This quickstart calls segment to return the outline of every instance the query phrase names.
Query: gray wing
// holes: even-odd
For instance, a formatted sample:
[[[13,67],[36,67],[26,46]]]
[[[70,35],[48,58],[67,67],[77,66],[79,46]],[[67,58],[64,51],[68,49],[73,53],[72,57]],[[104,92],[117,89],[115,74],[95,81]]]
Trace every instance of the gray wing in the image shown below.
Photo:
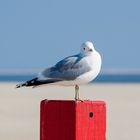
[[[44,77],[49,78],[64,80],[73,80],[75,79],[82,74],[86,73],[86,72],[90,71],[91,67],[87,65],[87,63],[84,58],[79,55],[73,55],[75,56],[71,56],[64,59],[59,62],[54,66],[50,68],[45,70],[41,73]]]

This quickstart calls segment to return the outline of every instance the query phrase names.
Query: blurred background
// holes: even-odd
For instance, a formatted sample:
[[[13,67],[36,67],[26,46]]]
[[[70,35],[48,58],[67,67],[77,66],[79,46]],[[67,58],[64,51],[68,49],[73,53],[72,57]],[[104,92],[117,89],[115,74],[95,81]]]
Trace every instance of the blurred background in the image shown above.
[[[21,82],[32,78],[45,68],[53,65],[60,60],[67,56],[79,53],[80,47],[82,43],[89,40],[93,42],[94,46],[100,53],[102,57],[102,69],[100,75],[90,85],[80,86],[80,95],[82,99],[99,100],[104,100],[107,104],[107,140],[133,140],[131,139],[139,140],[140,136],[139,132],[140,128],[140,111],[139,113],[140,107],[140,1],[136,0],[108,0],[104,1],[96,0],[44,0],[1,0],[0,3],[0,93],[0,139],[7,140],[29,140],[39,140],[39,121],[40,101],[44,99],[60,99],[64,100],[69,99],[74,99],[74,87],[69,87],[51,86],[32,89],[30,88],[15,89],[15,85]]]
[[[140,11],[139,6],[140,2],[135,0],[133,1],[120,0],[116,1],[100,1],[90,0],[86,1],[74,0],[69,1],[63,0],[59,1],[49,0],[44,1],[30,0],[19,1],[15,0],[11,1],[10,0],[0,1],[0,50],[0,80],[22,80],[31,79],[27,76],[35,76],[40,70],[53,65],[64,57],[74,54],[79,53],[79,50],[82,43],[88,40],[92,41],[95,47],[101,54],[103,61],[101,74],[119,75],[122,74],[121,76],[125,74],[127,77],[112,77],[99,78],[98,81],[103,81],[112,80],[127,81],[140,81],[140,77],[134,75],[140,75],[140,65],[139,61],[140,57],[139,53],[140,51],[140,43],[139,39],[140,33]],[[128,78],[128,75],[136,76],[133,78]],[[25,78],[21,77],[23,73],[27,77]],[[9,78],[5,75],[12,75]]]

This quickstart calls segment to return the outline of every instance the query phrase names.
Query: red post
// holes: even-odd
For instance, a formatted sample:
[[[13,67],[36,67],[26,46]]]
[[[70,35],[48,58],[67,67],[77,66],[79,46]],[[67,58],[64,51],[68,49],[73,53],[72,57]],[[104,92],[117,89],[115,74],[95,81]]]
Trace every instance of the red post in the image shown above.
[[[101,101],[82,101],[84,102],[78,101],[65,101],[53,100],[49,101],[44,99],[41,103],[41,107],[40,126],[40,140],[106,140],[106,107],[105,102]]]

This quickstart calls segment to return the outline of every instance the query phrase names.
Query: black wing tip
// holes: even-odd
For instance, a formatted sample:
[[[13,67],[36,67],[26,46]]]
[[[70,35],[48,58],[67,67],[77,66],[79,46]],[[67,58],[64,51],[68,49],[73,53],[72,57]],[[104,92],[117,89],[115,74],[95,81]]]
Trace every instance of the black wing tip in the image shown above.
[[[35,86],[36,83],[38,78],[34,78],[34,79],[24,82],[26,83],[18,84],[17,83],[16,88],[20,88],[26,86],[26,87],[31,86]]]
[[[16,88],[20,88],[22,86],[20,85],[16,85],[15,89]]]
[[[25,82],[24,84],[18,84],[17,83],[16,88],[20,88],[24,86],[26,86]]]
[[[41,81],[37,79],[39,78],[35,78],[33,79],[28,81],[22,84],[18,84],[17,83],[16,88],[20,88],[24,86],[28,87],[31,86],[34,88],[40,85],[47,84],[49,84],[61,81],[63,80],[57,79],[53,79],[43,80]]]

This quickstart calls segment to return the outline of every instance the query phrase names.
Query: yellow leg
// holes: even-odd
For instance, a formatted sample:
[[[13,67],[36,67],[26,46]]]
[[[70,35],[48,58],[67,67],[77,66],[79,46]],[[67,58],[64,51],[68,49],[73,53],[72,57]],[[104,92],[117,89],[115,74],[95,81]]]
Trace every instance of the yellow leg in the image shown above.
[[[80,100],[79,97],[79,86],[77,85],[75,85],[75,100]]]

